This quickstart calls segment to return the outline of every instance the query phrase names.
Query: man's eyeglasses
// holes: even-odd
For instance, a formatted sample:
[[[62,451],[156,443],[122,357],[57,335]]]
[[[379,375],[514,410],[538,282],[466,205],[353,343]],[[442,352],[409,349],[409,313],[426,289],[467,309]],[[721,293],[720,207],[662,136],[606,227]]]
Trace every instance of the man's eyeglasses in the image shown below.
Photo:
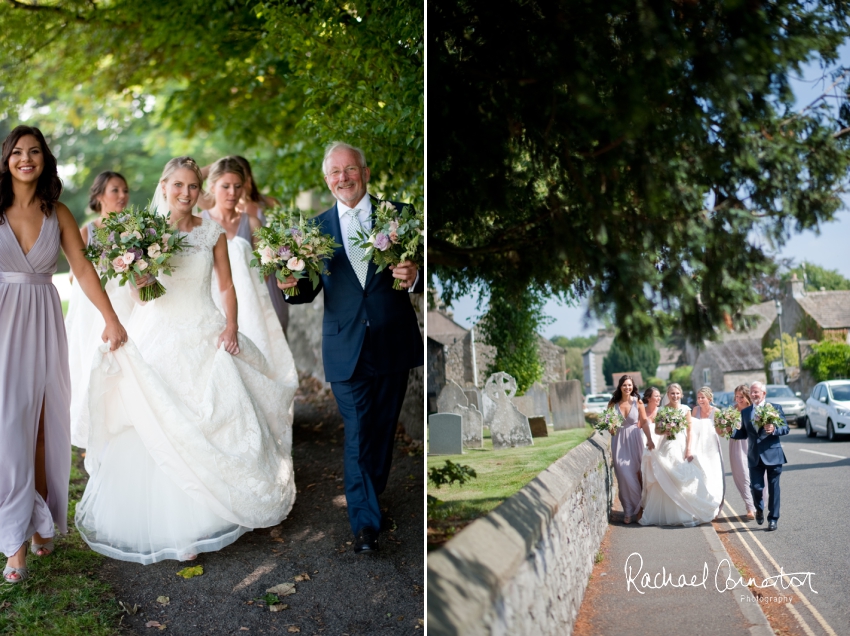
[[[349,166],[344,168],[344,172],[348,177],[352,177],[357,174],[358,174],[361,169],[359,166]],[[343,170],[335,169],[325,175],[332,179],[338,179],[342,176]]]

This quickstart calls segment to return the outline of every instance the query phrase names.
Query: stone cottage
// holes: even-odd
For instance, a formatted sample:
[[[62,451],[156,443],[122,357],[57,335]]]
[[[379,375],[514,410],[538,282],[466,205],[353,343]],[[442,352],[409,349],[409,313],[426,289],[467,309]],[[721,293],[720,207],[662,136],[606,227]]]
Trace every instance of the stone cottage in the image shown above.
[[[694,388],[708,385],[714,392],[731,391],[740,384],[749,384],[755,381],[767,382],[763,350],[763,339],[777,317],[775,302],[769,301],[748,307],[744,313],[756,317],[755,324],[747,331],[734,331],[723,335],[720,341],[705,341],[702,349],[697,351],[691,377]]]
[[[614,340],[615,335],[613,330],[600,329],[598,332],[598,340],[592,345],[582,353],[585,390],[586,394],[604,393],[607,389],[607,384],[603,372],[603,361],[610,350]]]

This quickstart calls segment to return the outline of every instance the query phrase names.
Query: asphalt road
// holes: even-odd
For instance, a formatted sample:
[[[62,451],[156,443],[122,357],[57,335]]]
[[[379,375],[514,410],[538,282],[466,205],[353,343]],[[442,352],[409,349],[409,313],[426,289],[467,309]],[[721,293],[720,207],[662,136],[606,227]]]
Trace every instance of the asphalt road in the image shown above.
[[[296,402],[293,453],[298,494],[291,515],[277,527],[252,531],[221,551],[201,554],[195,562],[166,561],[147,566],[108,559],[101,575],[112,584],[117,598],[130,608],[138,604],[137,614],[123,616],[123,633],[151,635],[159,630],[146,626],[151,620],[165,626],[165,634],[389,634],[423,634],[424,609],[424,555],[423,454],[402,437],[397,437],[391,477],[381,502],[396,529],[382,533],[378,555],[353,555],[342,483],[342,425],[333,399],[310,398]],[[269,587],[295,582],[296,593],[280,599],[289,607],[274,613],[261,599]],[[175,575],[180,569],[202,564],[204,575],[186,580]],[[156,601],[162,596],[169,598],[167,606]]]
[[[751,521],[746,525],[784,572],[811,572],[811,591],[807,586],[802,588],[807,599],[822,617],[823,623],[804,605],[797,605],[803,620],[815,635],[829,634],[828,626],[837,635],[850,634],[850,605],[847,601],[847,591],[850,587],[850,452],[850,441],[829,442],[825,437],[807,438],[804,429],[791,428],[789,435],[782,437],[782,444],[788,461],[781,476],[781,508],[777,532],[764,532],[767,522],[762,527]],[[745,514],[745,508],[728,468],[728,443],[721,441],[727,467],[726,482],[727,501],[736,513]],[[763,551],[752,539],[744,536],[771,574],[778,574]]]

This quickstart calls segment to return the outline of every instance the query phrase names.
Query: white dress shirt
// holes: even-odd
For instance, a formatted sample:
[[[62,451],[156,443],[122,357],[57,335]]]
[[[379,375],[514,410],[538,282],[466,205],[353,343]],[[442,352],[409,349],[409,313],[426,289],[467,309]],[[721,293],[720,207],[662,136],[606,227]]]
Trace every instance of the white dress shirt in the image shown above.
[[[350,261],[351,259],[349,243],[351,239],[346,235],[349,222],[349,218],[346,214],[352,209],[358,209],[358,219],[365,232],[370,232],[372,228],[372,222],[371,215],[373,207],[371,202],[370,195],[367,193],[357,204],[354,208],[350,207],[338,200],[337,203],[340,225],[344,241],[344,248]],[[418,269],[413,285],[407,290],[411,294],[419,279],[419,272]]]

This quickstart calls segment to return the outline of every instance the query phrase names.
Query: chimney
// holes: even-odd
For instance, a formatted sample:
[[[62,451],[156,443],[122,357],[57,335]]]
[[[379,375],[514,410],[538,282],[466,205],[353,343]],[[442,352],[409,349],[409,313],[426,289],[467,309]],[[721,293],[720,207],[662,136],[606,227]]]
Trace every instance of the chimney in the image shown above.
[[[791,279],[788,284],[788,292],[792,298],[800,298],[805,296],[804,282],[798,279],[796,273],[792,273]]]

